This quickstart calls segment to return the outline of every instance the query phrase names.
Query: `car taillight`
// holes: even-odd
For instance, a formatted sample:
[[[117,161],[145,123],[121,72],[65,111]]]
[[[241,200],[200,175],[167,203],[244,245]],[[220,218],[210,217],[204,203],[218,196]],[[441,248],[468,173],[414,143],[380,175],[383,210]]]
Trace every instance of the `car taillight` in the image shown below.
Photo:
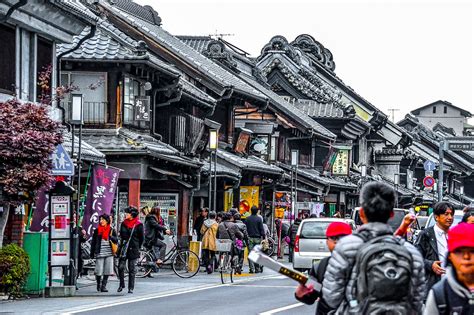
[[[294,251],[295,252],[299,252],[299,239],[301,238],[297,235],[295,238]]]

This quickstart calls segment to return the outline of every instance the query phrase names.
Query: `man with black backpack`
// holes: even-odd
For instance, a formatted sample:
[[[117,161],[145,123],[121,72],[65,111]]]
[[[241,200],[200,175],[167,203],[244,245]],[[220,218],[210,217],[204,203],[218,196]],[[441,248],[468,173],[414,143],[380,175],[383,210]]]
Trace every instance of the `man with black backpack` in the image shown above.
[[[447,247],[448,251],[447,256],[447,266],[446,274],[440,282],[436,283],[430,291],[424,312],[425,315],[442,315],[447,314],[470,315],[474,314],[474,225],[465,223],[461,223],[449,230],[448,234]]]
[[[425,292],[425,278],[423,264],[423,259],[418,251],[410,244],[399,237],[393,236],[393,232],[387,222],[392,215],[395,201],[395,195],[393,189],[387,185],[377,182],[370,182],[363,187],[360,196],[361,207],[360,212],[361,219],[364,224],[355,234],[347,236],[340,240],[332,254],[324,279],[322,292],[326,302],[332,309],[337,309],[336,314],[420,314],[422,310],[423,300]]]

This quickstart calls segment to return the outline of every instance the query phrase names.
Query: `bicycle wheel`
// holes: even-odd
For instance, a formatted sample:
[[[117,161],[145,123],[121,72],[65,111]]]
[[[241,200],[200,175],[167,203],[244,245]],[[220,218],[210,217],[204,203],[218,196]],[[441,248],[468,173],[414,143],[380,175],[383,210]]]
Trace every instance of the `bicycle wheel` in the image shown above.
[[[173,258],[172,265],[172,269],[176,275],[182,278],[190,278],[194,276],[198,273],[200,265],[200,260],[198,256],[193,252],[189,250],[180,250]]]
[[[231,257],[229,253],[221,253],[219,260],[219,268],[221,279],[221,283],[223,284],[230,283],[228,282],[233,283],[233,271]]]
[[[136,276],[138,278],[143,278],[149,275],[152,271],[155,264],[154,258],[152,256],[149,252],[145,251],[140,251],[140,256],[138,260],[137,259],[137,264],[136,271],[137,269]]]

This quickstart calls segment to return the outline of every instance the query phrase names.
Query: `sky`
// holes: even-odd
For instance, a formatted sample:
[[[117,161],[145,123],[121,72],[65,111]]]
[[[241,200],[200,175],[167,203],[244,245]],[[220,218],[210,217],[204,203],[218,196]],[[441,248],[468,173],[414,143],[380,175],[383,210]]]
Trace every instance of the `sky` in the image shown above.
[[[247,52],[254,57],[259,55],[262,48],[274,35],[284,35],[290,43],[300,34],[309,34],[331,51],[336,65],[335,74],[370,102],[392,118],[392,112],[388,109],[398,109],[394,113],[396,122],[412,110],[438,100],[445,100],[474,114],[473,49],[474,33],[473,24],[474,6],[470,0],[344,0],[236,0],[205,0],[201,1],[179,0],[134,0],[139,3],[151,5],[162,18],[162,27],[174,35],[198,35],[225,34],[224,39]]]

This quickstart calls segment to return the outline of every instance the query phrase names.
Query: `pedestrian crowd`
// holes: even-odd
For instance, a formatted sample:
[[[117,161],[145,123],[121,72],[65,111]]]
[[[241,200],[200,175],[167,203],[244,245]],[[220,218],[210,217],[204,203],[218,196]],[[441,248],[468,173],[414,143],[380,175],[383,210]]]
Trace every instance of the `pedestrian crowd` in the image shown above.
[[[474,210],[466,208],[460,223],[453,227],[454,209],[448,202],[439,202],[432,208],[436,224],[421,231],[414,245],[406,241],[404,237],[415,218],[413,214],[406,215],[399,228],[394,232],[387,222],[393,215],[396,196],[392,188],[382,183],[373,182],[365,185],[361,191],[359,216],[363,224],[354,234],[351,226],[341,220],[330,223],[326,231],[326,242],[331,255],[314,264],[308,273],[319,285],[317,290],[312,284],[298,286],[295,293],[296,299],[307,304],[317,303],[316,314],[411,314],[438,315],[447,314],[474,315]],[[98,228],[94,230],[91,241],[90,257],[96,259],[95,272],[98,292],[107,292],[108,277],[114,274],[114,257],[118,258],[119,293],[125,288],[125,274],[128,270],[128,292],[132,294],[135,286],[136,265],[142,245],[153,252],[159,268],[165,259],[166,247],[163,236],[171,234],[160,216],[160,210],[157,206],[149,210],[142,210],[146,216],[144,224],[139,219],[139,210],[129,206],[125,211],[125,218],[119,227],[119,236],[111,226],[111,216],[100,215]],[[253,206],[244,221],[236,209],[219,213],[203,208],[193,225],[197,240],[201,242],[202,256],[202,265],[209,274],[217,270],[217,240],[230,240],[232,244],[231,256],[236,275],[243,273],[244,249],[250,251],[257,245],[268,246],[269,231],[257,207]],[[305,215],[288,225],[280,220],[275,222],[280,238],[287,238],[291,258],[299,225],[309,215]],[[263,271],[263,267],[249,260],[249,273],[259,273]]]
[[[365,185],[360,194],[360,216],[363,224],[354,234],[348,224],[341,222],[332,222],[326,230],[327,244],[332,256],[321,260],[312,267],[308,274],[323,287],[319,291],[314,284],[299,285],[295,292],[296,299],[307,304],[312,304],[317,301],[316,314],[419,314],[430,315],[447,314],[474,315],[474,211],[466,209],[462,222],[452,228],[454,213],[453,207],[447,202],[438,202],[432,211],[437,224],[423,230],[413,246],[403,238],[415,217],[410,214],[405,217],[400,227],[395,233],[387,223],[393,212],[396,197],[392,188],[382,183],[374,182]]]

